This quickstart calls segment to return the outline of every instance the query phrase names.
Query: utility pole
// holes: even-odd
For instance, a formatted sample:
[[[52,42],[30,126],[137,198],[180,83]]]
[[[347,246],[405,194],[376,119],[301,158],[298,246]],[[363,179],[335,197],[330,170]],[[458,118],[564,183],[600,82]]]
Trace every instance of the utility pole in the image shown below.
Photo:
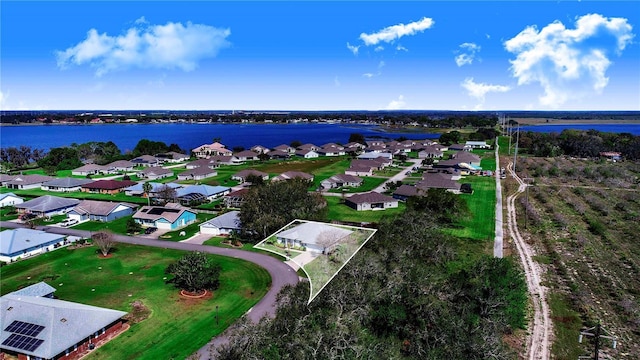
[[[600,321],[596,326],[581,331],[578,340],[581,344],[584,336],[593,337],[595,341],[593,360],[599,360],[600,343],[600,339],[605,339],[612,340],[612,348],[616,350],[617,344],[617,337],[612,335],[601,326]],[[579,359],[590,359],[591,355],[587,356],[579,356],[578,360]]]
[[[516,140],[514,152],[513,173],[515,174],[516,172],[516,167],[517,155],[519,139],[519,125],[518,125],[516,137]]]

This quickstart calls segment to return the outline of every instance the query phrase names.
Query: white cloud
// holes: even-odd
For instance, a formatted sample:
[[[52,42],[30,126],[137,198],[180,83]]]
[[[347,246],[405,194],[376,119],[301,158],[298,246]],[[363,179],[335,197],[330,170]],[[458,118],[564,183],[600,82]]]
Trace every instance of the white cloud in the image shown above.
[[[538,83],[544,88],[544,95],[539,97],[539,102],[544,106],[555,108],[572,99],[578,99],[591,94],[599,94],[606,86],[609,80],[605,73],[611,62],[608,57],[609,52],[621,53],[633,38],[632,27],[625,18],[606,18],[598,14],[589,14],[578,18],[573,29],[567,29],[561,22],[556,21],[539,30],[534,26],[529,26],[517,35],[504,43],[505,49],[516,55],[516,59],[510,60],[512,75],[518,79],[518,85]]]
[[[423,17],[421,20],[407,24],[399,24],[387,27],[377,32],[369,34],[363,33],[359,37],[367,46],[376,45],[381,42],[391,43],[396,40],[404,36],[413,35],[419,32],[421,32],[433,26],[434,22],[432,18]]]
[[[389,110],[397,110],[405,108],[406,104],[405,100],[403,95],[399,95],[398,99],[394,100],[393,100],[387,105],[386,109]]]
[[[375,76],[375,74],[371,73],[366,73],[362,74],[362,76],[367,78],[371,78]]]
[[[473,78],[466,78],[461,84],[462,87],[468,91],[468,95],[478,99],[479,101],[484,102],[485,95],[490,92],[506,92],[510,90],[510,86],[498,85],[494,85],[482,83],[478,83],[474,82]]]
[[[458,67],[460,67],[464,65],[468,65],[472,64],[475,57],[476,53],[480,51],[481,47],[474,43],[464,43],[459,46],[460,50],[457,51],[459,55],[455,57],[455,61]]]
[[[378,46],[375,48],[374,49],[375,52],[379,52],[384,50],[384,47],[382,46]]]
[[[354,55],[358,55],[358,53],[360,46],[356,46],[352,45],[348,42],[347,43],[347,47]]]
[[[408,52],[408,49],[405,47],[399,44],[398,44],[396,48],[397,51],[403,51]]]
[[[134,22],[138,26],[129,29],[121,35],[111,36],[105,33],[100,34],[96,29],[89,30],[85,39],[74,46],[62,51],[57,51],[56,55],[59,68],[64,69],[71,65],[81,65],[88,64],[96,69],[96,75],[101,76],[108,72],[132,68],[180,69],[184,71],[190,71],[195,69],[199,61],[205,58],[215,57],[221,49],[231,45],[226,39],[230,34],[230,29],[221,29],[206,25],[187,23],[186,24],[169,22],[165,25],[150,25],[143,17]]]

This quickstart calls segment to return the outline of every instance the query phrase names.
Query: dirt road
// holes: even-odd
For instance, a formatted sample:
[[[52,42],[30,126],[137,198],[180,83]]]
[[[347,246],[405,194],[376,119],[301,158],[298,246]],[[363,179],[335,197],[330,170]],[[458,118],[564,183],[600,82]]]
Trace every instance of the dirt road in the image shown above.
[[[513,240],[518,252],[523,268],[534,311],[532,322],[527,340],[527,349],[526,358],[530,360],[546,360],[550,358],[550,345],[552,330],[552,325],[550,317],[550,312],[546,298],[546,288],[541,285],[541,270],[537,263],[533,260],[534,252],[530,246],[526,243],[518,231],[515,206],[515,201],[518,196],[523,193],[528,185],[513,171],[512,163],[510,162],[507,167],[508,171],[519,184],[519,188],[515,193],[508,196],[507,201],[507,211],[508,233]]]

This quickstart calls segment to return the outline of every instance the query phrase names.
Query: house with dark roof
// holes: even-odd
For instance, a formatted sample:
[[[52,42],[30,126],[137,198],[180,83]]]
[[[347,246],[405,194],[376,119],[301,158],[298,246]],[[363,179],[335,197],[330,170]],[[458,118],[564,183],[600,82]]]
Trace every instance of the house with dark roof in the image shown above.
[[[22,190],[31,189],[36,189],[40,188],[43,183],[54,179],[53,177],[41,175],[33,174],[35,175],[18,175],[4,184],[10,189],[18,189]]]
[[[272,159],[288,159],[291,155],[293,153],[289,153],[289,152],[277,149],[275,149],[266,154]]]
[[[66,198],[49,195],[44,195],[14,206],[19,213],[30,213],[42,217],[51,217],[49,216],[64,214],[79,203],[79,200],[71,198]]]
[[[130,160],[135,166],[152,167],[156,167],[160,165],[160,160],[157,158],[153,156],[149,155],[143,155]]]
[[[164,229],[173,230],[195,222],[197,213],[177,203],[169,203],[164,206],[145,206],[133,215],[133,219],[144,227],[155,227],[159,229]]]
[[[228,235],[235,231],[241,231],[241,225],[239,217],[240,211],[230,211],[207,221],[203,223],[199,226],[201,234],[206,234],[216,236],[224,235]]]
[[[363,179],[359,177],[351,175],[345,174],[338,174],[330,177],[326,179],[321,182],[321,186],[325,189],[337,188],[344,187],[357,187],[363,184]]]
[[[230,192],[229,194],[225,195],[224,199],[224,203],[227,208],[240,208],[244,202],[246,196],[249,191],[249,188],[243,188],[238,190]]]
[[[390,208],[398,208],[398,200],[392,197],[375,192],[372,191],[367,193],[357,194],[351,196],[345,199],[345,204],[349,206],[358,211],[371,210],[384,210]]]
[[[128,187],[136,184],[136,182],[128,180],[98,180],[90,183],[86,184],[81,187],[81,191],[84,192],[105,194],[109,194],[113,195],[121,192]]]
[[[451,175],[449,175],[442,173],[424,173],[422,180],[416,183],[415,186],[420,189],[425,190],[432,188],[440,189],[444,189],[450,192],[454,193],[459,194],[461,189],[461,184],[456,181],[452,179]]]
[[[191,169],[178,174],[178,180],[201,180],[206,178],[211,177],[217,176],[217,171],[208,167],[201,167],[197,168]]]
[[[8,206],[12,206],[23,203],[24,199],[12,193],[2,193],[4,194],[0,194],[0,208],[3,207]]]
[[[316,222],[305,222],[303,223],[282,231],[276,234],[276,238],[278,243],[282,244],[286,247],[302,247],[311,252],[325,254],[334,250],[340,243],[345,241],[353,232],[349,230],[328,224]]]
[[[448,149],[454,151],[466,151],[468,152],[472,150],[472,149],[471,145],[463,144],[453,144],[449,146]]]
[[[81,176],[94,175],[99,174],[105,172],[109,169],[105,166],[103,166],[95,164],[87,164],[72,170],[72,175]]]
[[[434,145],[429,145],[431,146],[427,146],[422,150],[418,153],[418,158],[422,159],[431,158],[439,158],[443,157],[444,152],[442,151],[442,147]]]
[[[59,178],[48,181],[43,183],[40,188],[46,191],[61,192],[65,192],[80,191],[83,184],[84,185],[95,181],[90,179],[84,179],[72,178],[66,177],[68,178]]]
[[[275,147],[274,147],[272,151],[276,151],[277,150],[285,152],[289,154],[293,154],[294,153],[296,149],[290,146],[285,144],[282,144]]]
[[[114,202],[90,200],[83,200],[67,213],[68,218],[77,220],[79,222],[87,220],[95,221],[108,222],[134,213],[138,206],[133,204],[121,202]]]
[[[0,336],[0,358],[35,359],[54,359],[75,360],[81,358],[86,352],[95,348],[95,344],[109,339],[119,332],[124,330],[123,321],[124,312],[56,299],[44,296],[31,296],[14,292],[0,297],[0,323],[2,324]]]
[[[234,180],[241,182],[239,183],[243,183],[248,180],[246,179],[251,176],[259,177],[266,181],[269,177],[270,176],[266,173],[258,170],[252,169],[246,169],[240,171],[232,176],[231,179]]]
[[[393,197],[398,200],[405,201],[409,198],[415,196],[419,196],[423,194],[425,192],[421,189],[416,187],[416,186],[405,184],[403,184],[396,189],[393,194]]]
[[[372,176],[373,174],[373,170],[377,167],[363,165],[353,164],[349,167],[349,168],[345,170],[345,174],[352,176]]]
[[[245,151],[238,152],[233,155],[239,162],[250,161],[254,161],[258,160],[258,153],[248,150],[243,150]]]
[[[151,180],[155,180],[173,176],[175,174],[170,169],[166,169],[161,167],[154,166],[152,167],[146,167],[141,171],[137,172],[138,177],[147,179]]]
[[[17,228],[15,229],[8,229],[0,232],[0,261],[7,262],[12,262],[21,259],[37,255],[46,252],[51,251],[65,244],[65,235],[47,233],[43,231],[24,228]]]
[[[271,179],[273,181],[289,180],[294,179],[301,179],[311,181],[313,181],[313,175],[304,172],[298,171],[288,171],[278,175]]]
[[[222,165],[237,165],[241,163],[236,157],[231,155],[227,156],[221,155],[215,155],[217,156],[212,156],[208,158],[208,159],[210,163],[209,167],[214,168],[216,168]]]

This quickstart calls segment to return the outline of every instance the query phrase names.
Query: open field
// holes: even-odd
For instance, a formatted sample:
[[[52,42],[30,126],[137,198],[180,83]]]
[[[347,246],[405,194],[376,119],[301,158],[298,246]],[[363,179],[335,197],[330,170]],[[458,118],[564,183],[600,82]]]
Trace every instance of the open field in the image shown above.
[[[176,261],[185,252],[119,244],[111,258],[102,258],[97,255],[95,246],[73,250],[63,249],[41,255],[37,257],[2,267],[1,288],[2,294],[14,291],[20,287],[39,281],[46,281],[57,289],[55,295],[61,299],[130,312],[132,301],[141,301],[152,313],[147,319],[131,325],[130,329],[90,355],[87,359],[157,359],[186,358],[226,328],[256,303],[265,293],[270,283],[270,277],[265,270],[253,264],[232,258],[210,255],[222,268],[220,289],[215,292],[211,298],[200,300],[189,300],[181,298],[178,290],[164,281],[164,270],[172,262]],[[216,305],[219,312],[219,324],[216,320]]]
[[[129,219],[133,217],[130,214],[129,216],[125,216],[115,220],[109,222],[91,221],[87,221],[71,227],[74,229],[92,231],[106,230],[114,233],[126,235],[127,233],[127,229],[126,224]]]
[[[383,210],[357,211],[340,202],[342,201],[341,197],[333,196],[325,196],[329,206],[329,211],[328,216],[329,220],[334,220],[359,223],[374,222],[378,222],[382,217],[389,216],[394,216],[403,213],[406,207],[405,203],[400,202],[398,208],[395,208]]]
[[[593,345],[580,344],[576,341],[579,329],[594,326],[599,320],[609,332],[618,337],[618,347],[615,351],[607,344],[603,346],[603,353],[615,358],[636,358],[640,351],[640,244],[637,240],[637,229],[640,222],[640,164],[631,162],[614,163],[599,161],[559,158],[521,158],[518,163],[520,177],[533,179],[532,187],[516,201],[521,232],[536,249],[538,262],[549,269],[545,282],[548,287],[555,337],[552,354],[558,359],[573,359],[588,352]],[[523,229],[526,220],[527,229]]]

